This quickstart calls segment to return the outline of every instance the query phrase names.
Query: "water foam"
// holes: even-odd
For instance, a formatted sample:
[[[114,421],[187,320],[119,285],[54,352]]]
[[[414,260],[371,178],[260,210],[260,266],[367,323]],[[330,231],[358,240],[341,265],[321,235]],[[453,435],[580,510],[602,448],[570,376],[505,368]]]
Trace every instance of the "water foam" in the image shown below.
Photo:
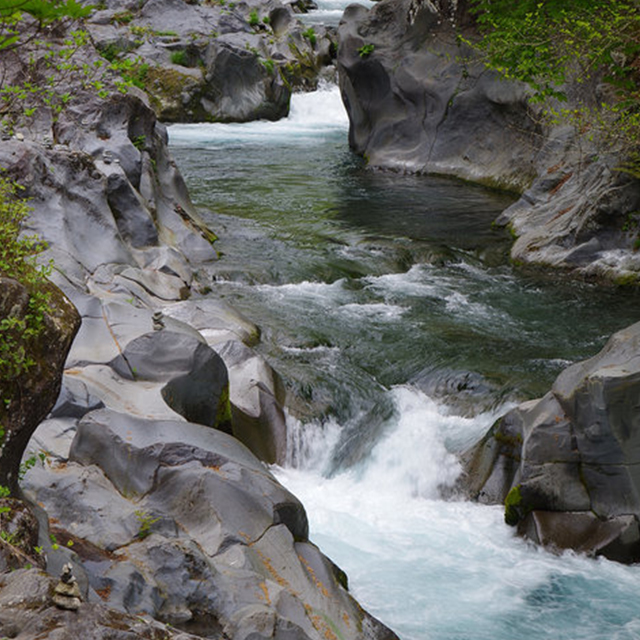
[[[337,85],[321,85],[315,92],[292,94],[289,117],[276,121],[261,120],[252,122],[223,124],[219,123],[173,124],[168,127],[170,144],[177,146],[192,146],[196,145],[211,146],[226,144],[266,144],[271,145],[281,143],[300,145],[309,144],[330,136],[345,138],[349,122]]]
[[[294,467],[273,469],[281,482],[303,501],[309,515],[312,539],[349,575],[352,594],[405,640],[464,639],[484,640],[545,639],[598,640],[605,637],[626,640],[637,638],[638,621],[632,596],[640,587],[640,576],[635,569],[602,560],[596,561],[570,553],[558,557],[523,541],[505,524],[502,506],[487,507],[467,502],[447,502],[438,498],[438,488],[454,481],[459,471],[458,463],[444,444],[451,431],[485,430],[492,416],[465,419],[447,414],[447,410],[419,392],[404,386],[392,390],[398,414],[386,436],[374,447],[367,462],[330,478],[323,475],[339,437],[339,424],[294,425],[295,439],[299,454]]]

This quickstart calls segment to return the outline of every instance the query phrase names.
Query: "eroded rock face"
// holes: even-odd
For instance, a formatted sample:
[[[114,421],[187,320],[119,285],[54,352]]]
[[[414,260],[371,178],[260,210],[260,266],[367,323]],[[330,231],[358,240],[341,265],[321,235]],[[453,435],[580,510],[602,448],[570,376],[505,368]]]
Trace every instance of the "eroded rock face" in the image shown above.
[[[620,157],[609,148],[598,148],[585,136],[567,126],[556,125],[545,119],[541,107],[529,103],[526,85],[503,80],[476,60],[473,51],[458,40],[458,33],[472,40],[478,37],[465,2],[402,0],[383,0],[370,10],[356,4],[347,8],[339,29],[338,68],[343,99],[350,119],[350,147],[366,157],[371,166],[419,172],[440,173],[520,192],[523,196],[500,216],[497,223],[508,226],[517,239],[510,254],[516,263],[558,268],[585,276],[626,284],[638,282],[640,256],[635,248],[639,233],[635,214],[640,204],[640,181],[619,172]],[[599,87],[589,88],[595,96]]]
[[[165,122],[195,122],[199,121],[242,122],[260,119],[278,120],[288,114],[291,94],[294,89],[308,89],[316,86],[323,67],[330,64],[335,54],[334,36],[322,26],[314,27],[311,31],[296,19],[292,5],[273,0],[232,3],[188,3],[177,0],[149,0],[136,6],[114,0],[108,10],[97,12],[88,26],[100,50],[111,56],[134,55],[145,66],[144,83],[158,116]],[[126,25],[119,22],[123,12],[127,13]]]
[[[466,457],[466,476],[463,481],[465,491],[472,497],[486,503],[506,503],[506,520],[517,527],[521,534],[543,544],[603,555],[615,560],[634,562],[640,560],[640,479],[638,471],[640,460],[640,414],[637,407],[640,394],[640,323],[615,334],[599,354],[588,360],[569,367],[557,378],[550,392],[541,399],[524,403],[500,419],[485,437]]]
[[[187,422],[141,420],[103,409],[87,414],[79,423],[67,465],[33,468],[27,479],[27,489],[43,505],[56,525],[56,536],[61,545],[70,539],[90,582],[90,601],[102,600],[119,610],[147,614],[185,629],[215,631],[225,638],[273,637],[322,638],[333,632],[345,639],[396,637],[362,610],[346,592],[343,574],[308,541],[308,523],[303,507],[242,444],[227,434]]]
[[[371,165],[413,171],[443,173],[514,189],[521,189],[528,185],[536,173],[534,159],[541,143],[540,128],[531,116],[524,87],[500,82],[496,76],[477,63],[461,64],[459,59],[471,52],[459,45],[451,19],[460,20],[463,16],[460,10],[451,15],[439,12],[431,2],[417,3],[406,0],[384,0],[368,11],[359,4],[348,7],[339,28],[340,43],[338,57],[340,85],[350,120],[350,144],[355,151],[365,156]]]

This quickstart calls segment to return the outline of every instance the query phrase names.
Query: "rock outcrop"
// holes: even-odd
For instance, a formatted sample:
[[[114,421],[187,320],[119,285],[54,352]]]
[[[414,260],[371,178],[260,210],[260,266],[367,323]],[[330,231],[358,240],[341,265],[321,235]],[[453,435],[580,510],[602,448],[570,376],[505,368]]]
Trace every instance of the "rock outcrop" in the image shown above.
[[[154,108],[163,122],[180,121],[244,122],[259,119],[276,120],[287,115],[292,90],[315,88],[322,68],[331,63],[335,53],[334,36],[323,27],[307,28],[295,18],[294,5],[276,0],[243,2],[185,2],[181,0],[150,0],[140,3],[110,2],[106,9],[96,12],[90,20],[88,27],[98,47],[108,58],[117,61],[128,59],[135,69],[136,81],[148,91]]]
[[[600,353],[588,360],[571,366],[559,375],[549,393],[542,398],[524,403],[501,418],[478,445],[465,456],[465,474],[461,482],[466,494],[484,503],[504,503],[506,521],[517,527],[520,534],[544,545],[594,554],[625,562],[640,561],[640,478],[638,471],[640,460],[640,323],[614,334]]]
[[[517,239],[511,257],[520,264],[551,266],[594,278],[628,284],[637,281],[640,270],[640,255],[636,250],[639,232],[635,213],[640,203],[640,182],[617,170],[621,159],[613,152],[603,151],[568,126],[554,125],[544,118],[540,105],[531,105],[526,85],[505,81],[482,64],[459,36],[472,41],[477,36],[466,2],[399,0],[383,0],[370,10],[356,4],[347,8],[339,28],[338,68],[343,99],[350,118],[350,144],[356,152],[365,156],[371,166],[418,172],[445,174],[522,193],[522,197],[499,217],[498,223],[507,226]]]
[[[79,423],[65,466],[36,467],[28,475],[25,488],[47,509],[55,539],[61,547],[71,540],[76,557],[87,574],[89,601],[100,601],[125,612],[144,614],[192,632],[237,639],[257,634],[261,637],[321,638],[334,635],[344,638],[379,637],[389,633],[359,607],[346,591],[343,574],[308,540],[308,521],[302,506],[241,443],[223,432],[181,421],[142,420],[108,410],[89,412]],[[44,442],[50,437],[44,424],[42,437]]]
[[[166,147],[166,134],[143,92],[133,89],[121,94],[111,82],[101,97],[72,75],[60,81],[69,101],[56,117],[44,108],[32,122],[18,118],[0,149],[0,166],[23,187],[33,209],[28,228],[48,244],[42,256],[56,263],[51,277],[77,309],[83,321],[66,359],[60,398],[32,438],[24,460],[39,460],[26,476],[22,487],[39,523],[38,541],[30,537],[25,551],[0,543],[0,558],[12,575],[0,574],[0,636],[156,637],[289,638],[320,640],[337,636],[349,640],[395,638],[394,634],[361,609],[347,591],[345,575],[309,541],[306,515],[299,501],[280,485],[263,464],[284,458],[284,391],[278,375],[251,348],[259,339],[258,327],[207,292],[213,283],[206,270],[216,258],[212,233],[201,221]],[[57,579],[66,566],[78,581],[68,592],[77,611],[63,611],[51,605],[52,579],[19,568],[39,562]],[[65,350],[51,337],[43,356],[54,368],[58,386]],[[57,394],[52,385],[37,402],[43,418]],[[12,285],[1,290],[11,309],[25,296]],[[80,65],[97,61],[97,52],[87,45],[76,53]],[[17,78],[25,61],[17,56],[6,74]],[[150,4],[126,9],[153,18]],[[76,317],[69,303],[56,300],[56,308]],[[15,457],[19,457],[27,442],[15,438]],[[168,630],[154,619],[170,622],[185,633]],[[205,7],[193,13],[205,16],[221,8]],[[248,448],[224,431],[231,431],[246,442]]]

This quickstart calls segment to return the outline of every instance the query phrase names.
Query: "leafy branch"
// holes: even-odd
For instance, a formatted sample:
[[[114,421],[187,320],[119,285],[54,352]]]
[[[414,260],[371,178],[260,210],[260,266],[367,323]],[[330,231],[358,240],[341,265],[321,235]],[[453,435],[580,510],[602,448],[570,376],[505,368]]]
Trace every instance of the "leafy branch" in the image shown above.
[[[640,73],[640,7],[635,0],[583,0],[470,0],[482,38],[477,42],[465,41],[481,53],[485,64],[509,79],[525,82],[532,90],[532,100],[542,103],[552,121],[568,121],[601,145],[613,147],[639,166],[640,152],[640,92],[638,88]],[[572,107],[566,108],[561,105],[569,101]]]
[[[22,223],[30,211],[27,203],[17,197],[19,186],[0,176],[0,275],[16,280],[25,286],[29,293],[27,312],[10,314],[0,320],[0,382],[13,381],[35,364],[30,354],[30,344],[44,330],[44,317],[49,309],[49,295],[45,286],[51,267],[36,264],[36,256],[46,248],[35,236],[21,236]]]

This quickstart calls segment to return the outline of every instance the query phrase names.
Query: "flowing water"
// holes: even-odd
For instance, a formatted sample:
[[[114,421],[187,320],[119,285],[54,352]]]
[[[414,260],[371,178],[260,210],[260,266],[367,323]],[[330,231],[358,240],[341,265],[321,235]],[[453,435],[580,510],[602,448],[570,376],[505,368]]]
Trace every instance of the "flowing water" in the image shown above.
[[[513,198],[454,180],[369,171],[347,150],[347,120],[335,86],[295,97],[287,120],[236,125],[175,125],[169,128],[172,151],[207,222],[220,235],[212,292],[243,311],[263,328],[259,349],[284,378],[290,393],[289,464],[275,473],[303,501],[309,513],[312,539],[349,574],[352,594],[405,640],[640,639],[640,569],[572,555],[555,556],[517,539],[503,521],[502,508],[442,500],[439,489],[452,483],[460,472],[456,454],[473,444],[512,403],[543,394],[565,365],[596,353],[611,333],[637,320],[637,298],[580,284],[522,276],[507,263],[509,240],[490,223]]]

